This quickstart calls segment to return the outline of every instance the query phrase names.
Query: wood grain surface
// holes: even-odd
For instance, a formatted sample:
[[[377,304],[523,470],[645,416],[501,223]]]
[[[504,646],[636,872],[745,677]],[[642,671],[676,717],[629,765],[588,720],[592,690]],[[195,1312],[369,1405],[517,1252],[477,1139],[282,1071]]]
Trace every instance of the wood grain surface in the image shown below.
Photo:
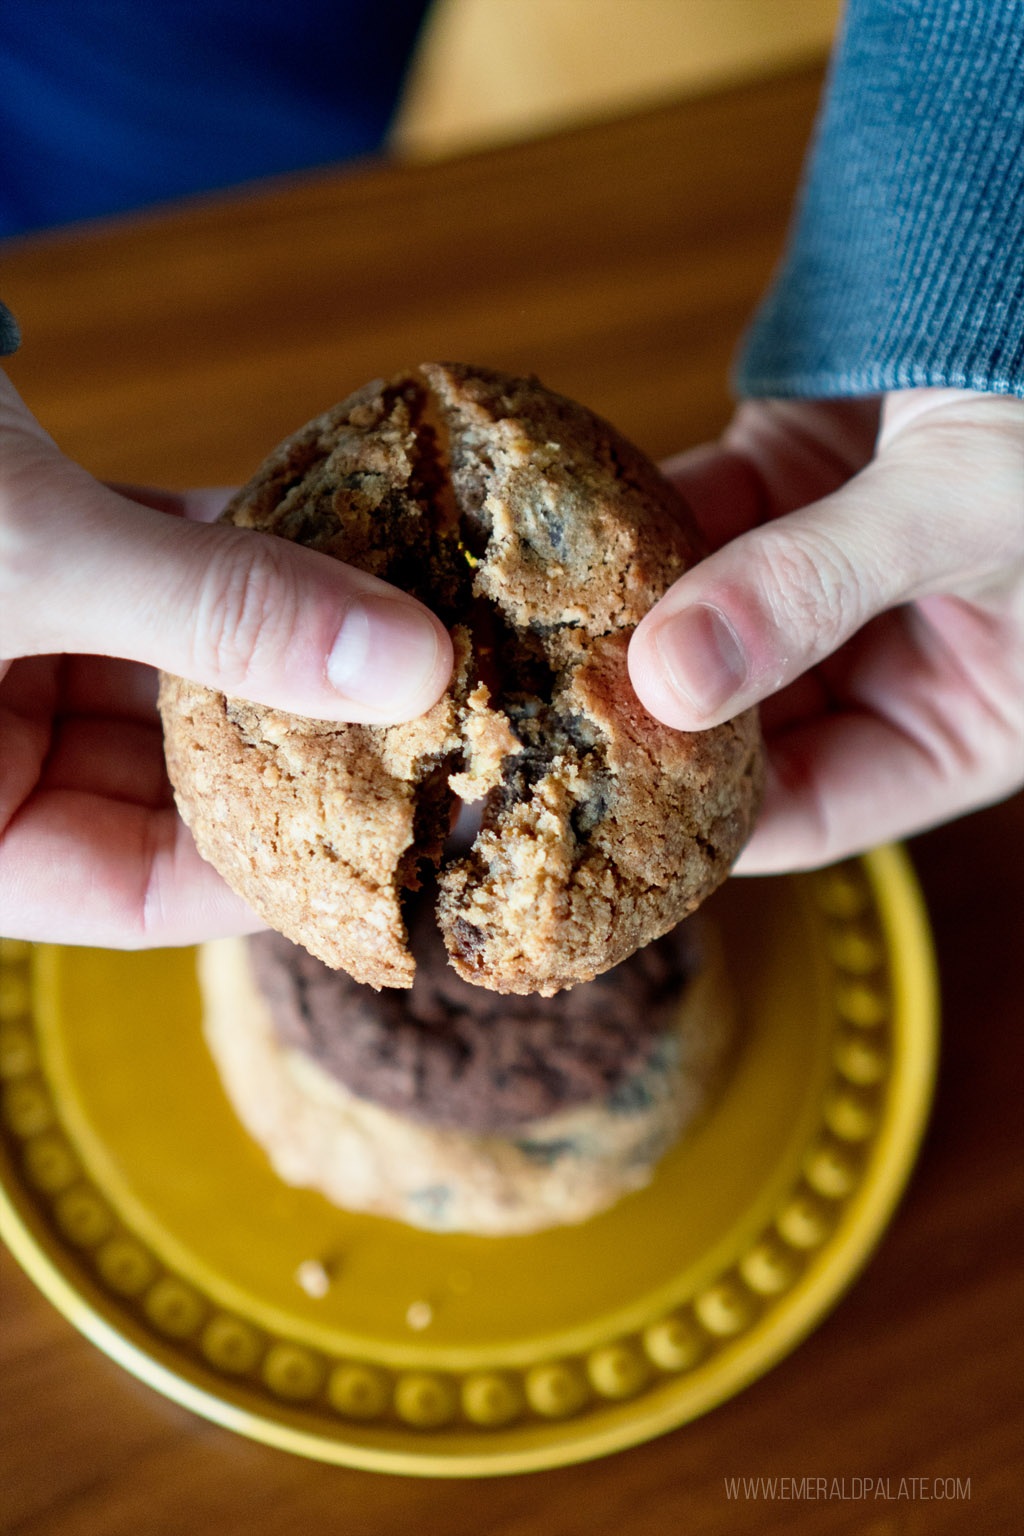
[[[457,357],[530,372],[601,411],[657,456],[714,434],[728,415],[727,361],[779,249],[821,78],[808,72],[557,138],[429,167],[365,167],[213,199],[138,220],[35,239],[0,249],[0,290],[23,324],[24,348],[9,370],[37,414],[66,449],[102,477],[176,485],[231,482],[248,474],[272,442],[365,379],[429,357]],[[3,1255],[0,1351],[0,1530],[8,1536],[185,1536],[279,1536],[315,1531],[371,1536],[416,1529],[443,1536],[595,1536],[787,1532],[884,1536],[1020,1530],[1024,1367],[1020,1302],[1024,1247],[1024,1181],[1020,1153],[1024,800],[1020,798],[919,838],[912,846],[938,941],[945,1025],[939,1088],[930,1130],[908,1194],[866,1272],[813,1336],[765,1378],[701,1420],[645,1446],[582,1467],[495,1481],[411,1481],[324,1467],[246,1441],[190,1415],[129,1377],[77,1334]],[[923,1479],[918,1496],[895,1501],[728,1498],[726,1478]],[[933,1478],[958,1478],[970,1498],[935,1498]]]

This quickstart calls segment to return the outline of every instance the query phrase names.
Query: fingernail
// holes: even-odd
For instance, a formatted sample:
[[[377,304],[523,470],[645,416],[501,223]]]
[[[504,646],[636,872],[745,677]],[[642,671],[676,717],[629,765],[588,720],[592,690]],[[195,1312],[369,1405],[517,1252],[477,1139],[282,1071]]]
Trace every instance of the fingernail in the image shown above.
[[[682,610],[656,628],[654,636],[655,647],[664,667],[668,684],[682,699],[703,715],[717,713],[736,693],[746,679],[748,670],[745,655],[734,630],[720,610],[709,605],[697,603]]]
[[[412,604],[375,595],[365,595],[351,601],[327,661],[326,674],[331,686],[351,702],[371,706],[383,715],[400,712],[418,699],[436,667],[439,646],[436,629],[426,614]]]

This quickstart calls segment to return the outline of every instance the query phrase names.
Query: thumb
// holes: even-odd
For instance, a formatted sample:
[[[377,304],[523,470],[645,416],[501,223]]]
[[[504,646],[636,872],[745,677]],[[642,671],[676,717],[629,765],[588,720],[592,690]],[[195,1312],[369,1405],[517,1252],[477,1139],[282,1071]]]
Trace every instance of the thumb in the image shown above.
[[[1017,462],[1005,447],[999,459],[995,445],[1006,442],[1007,423],[999,418],[1000,401],[977,395],[965,402],[946,393],[933,409],[923,407],[883,433],[879,456],[833,494],[741,535],[686,573],[645,617],[633,636],[629,656],[631,679],[641,702],[661,721],[683,731],[708,728],[765,699],[826,658],[878,613],[937,591],[973,591],[994,577],[1014,538],[1011,526],[1019,497],[993,494],[999,463],[1008,486]]]
[[[115,656],[151,664],[229,694],[310,716],[373,724],[400,722],[422,714],[443,694],[451,669],[451,642],[441,622],[416,600],[362,571],[277,537],[224,525],[204,526],[142,506],[96,482],[55,448],[40,430],[7,430],[0,417],[0,594],[3,612],[0,652],[6,659],[24,655],[75,652]]]

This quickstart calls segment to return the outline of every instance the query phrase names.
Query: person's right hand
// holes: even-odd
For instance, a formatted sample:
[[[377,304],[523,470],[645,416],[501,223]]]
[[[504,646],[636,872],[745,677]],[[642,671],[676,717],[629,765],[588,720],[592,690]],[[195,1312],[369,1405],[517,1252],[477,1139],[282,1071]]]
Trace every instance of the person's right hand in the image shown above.
[[[183,675],[217,690],[316,718],[385,725],[415,718],[441,697],[451,672],[452,646],[442,623],[416,600],[361,571],[285,540],[223,525],[209,526],[228,493],[119,492],[99,483],[61,454],[0,373],[0,932],[7,937],[132,947],[182,943],[260,928],[260,921],[199,856],[174,807],[163,763],[154,667]]]

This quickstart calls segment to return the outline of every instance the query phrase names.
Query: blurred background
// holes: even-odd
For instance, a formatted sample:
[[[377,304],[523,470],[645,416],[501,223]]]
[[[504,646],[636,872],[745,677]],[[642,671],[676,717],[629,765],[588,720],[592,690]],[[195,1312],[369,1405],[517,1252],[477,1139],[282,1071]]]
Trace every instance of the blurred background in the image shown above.
[[[391,136],[392,147],[405,156],[431,158],[502,143],[778,73],[825,57],[839,16],[840,0],[436,0],[431,6]]]
[[[759,79],[824,59],[835,26],[840,0],[158,0],[142,7],[125,0],[4,0],[0,14],[0,237],[158,205],[189,195],[391,151],[403,160],[421,162],[502,145]]]
[[[180,486],[237,482],[278,438],[359,383],[429,356],[464,356],[515,372],[530,372],[609,417],[657,458],[717,434],[731,414],[728,363],[779,252],[841,0],[433,0],[296,0],[297,36],[285,37],[286,0],[185,0],[171,12],[118,0],[4,0],[0,10],[0,178],[16,238],[0,241],[0,294],[20,320],[24,345],[7,366],[19,389],[65,450],[102,478]]]

